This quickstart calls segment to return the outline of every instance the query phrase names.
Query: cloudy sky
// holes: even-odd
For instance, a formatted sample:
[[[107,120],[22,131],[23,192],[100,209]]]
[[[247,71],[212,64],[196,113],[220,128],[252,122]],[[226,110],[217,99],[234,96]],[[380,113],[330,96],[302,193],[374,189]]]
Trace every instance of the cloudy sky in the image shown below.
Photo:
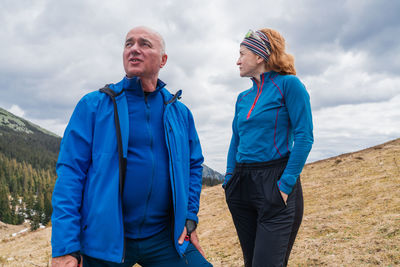
[[[248,29],[271,28],[279,30],[286,39],[288,52],[295,56],[298,75],[310,93],[313,112],[315,142],[309,158],[309,162],[364,148],[400,137],[400,10],[400,1],[388,0],[319,1],[315,0],[286,1],[220,0],[187,1],[183,0],[148,1],[126,0],[103,1],[80,0],[1,0],[0,5],[0,106],[62,136],[66,125],[76,103],[84,94],[97,89],[108,83],[117,82],[123,77],[122,56],[123,43],[127,31],[134,26],[145,25],[158,30],[165,38],[169,57],[167,65],[160,73],[160,77],[172,92],[183,88],[183,101],[192,110],[205,155],[205,163],[221,173],[225,171],[226,154],[228,149],[235,101],[238,94],[252,85],[248,78],[240,78],[236,62],[238,55],[239,44]]]

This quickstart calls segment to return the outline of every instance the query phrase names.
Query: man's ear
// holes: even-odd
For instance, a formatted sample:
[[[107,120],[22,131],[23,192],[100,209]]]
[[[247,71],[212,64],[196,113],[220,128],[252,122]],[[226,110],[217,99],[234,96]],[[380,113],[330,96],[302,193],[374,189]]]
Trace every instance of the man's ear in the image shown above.
[[[162,60],[161,61],[160,68],[163,68],[164,67],[166,63],[168,58],[167,54],[163,54],[165,55],[162,55]]]

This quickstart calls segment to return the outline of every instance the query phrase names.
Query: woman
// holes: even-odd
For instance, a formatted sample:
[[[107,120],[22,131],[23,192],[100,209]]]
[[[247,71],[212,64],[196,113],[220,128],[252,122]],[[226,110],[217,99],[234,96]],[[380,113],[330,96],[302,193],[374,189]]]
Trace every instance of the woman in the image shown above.
[[[226,200],[236,228],[244,256],[245,266],[286,266],[303,214],[303,201],[302,190],[299,176],[313,144],[313,127],[309,96],[304,86],[295,75],[294,58],[285,53],[285,40],[276,30],[263,29],[259,31],[249,31],[240,45],[240,56],[237,62],[241,77],[251,77],[254,86],[238,95],[236,103],[232,137],[228,154],[227,169],[224,184]]]

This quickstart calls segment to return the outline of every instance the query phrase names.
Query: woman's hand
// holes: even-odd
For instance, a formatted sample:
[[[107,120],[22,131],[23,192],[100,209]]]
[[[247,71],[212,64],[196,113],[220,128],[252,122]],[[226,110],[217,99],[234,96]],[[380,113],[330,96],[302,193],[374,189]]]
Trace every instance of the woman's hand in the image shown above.
[[[287,203],[288,195],[285,193],[281,191],[280,192],[285,204],[287,205]]]

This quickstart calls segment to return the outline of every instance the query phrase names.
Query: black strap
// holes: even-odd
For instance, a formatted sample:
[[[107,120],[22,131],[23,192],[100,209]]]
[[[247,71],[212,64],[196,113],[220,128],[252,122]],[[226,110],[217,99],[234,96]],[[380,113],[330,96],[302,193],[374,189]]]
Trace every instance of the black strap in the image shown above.
[[[119,188],[121,196],[123,195],[126,172],[127,159],[123,157],[122,139],[120,123],[119,119],[117,106],[115,98],[116,97],[122,93],[122,91],[117,94],[114,90],[110,89],[108,85],[104,85],[106,86],[98,90],[110,96],[112,100],[114,108],[114,116],[118,147],[119,165]]]
[[[81,262],[81,255],[79,251],[75,252],[68,254],[70,255],[77,259],[78,262],[78,266]]]
[[[177,99],[181,99],[181,98],[180,94],[181,90],[178,90],[168,102],[164,102],[166,106],[167,105],[172,103]]]

